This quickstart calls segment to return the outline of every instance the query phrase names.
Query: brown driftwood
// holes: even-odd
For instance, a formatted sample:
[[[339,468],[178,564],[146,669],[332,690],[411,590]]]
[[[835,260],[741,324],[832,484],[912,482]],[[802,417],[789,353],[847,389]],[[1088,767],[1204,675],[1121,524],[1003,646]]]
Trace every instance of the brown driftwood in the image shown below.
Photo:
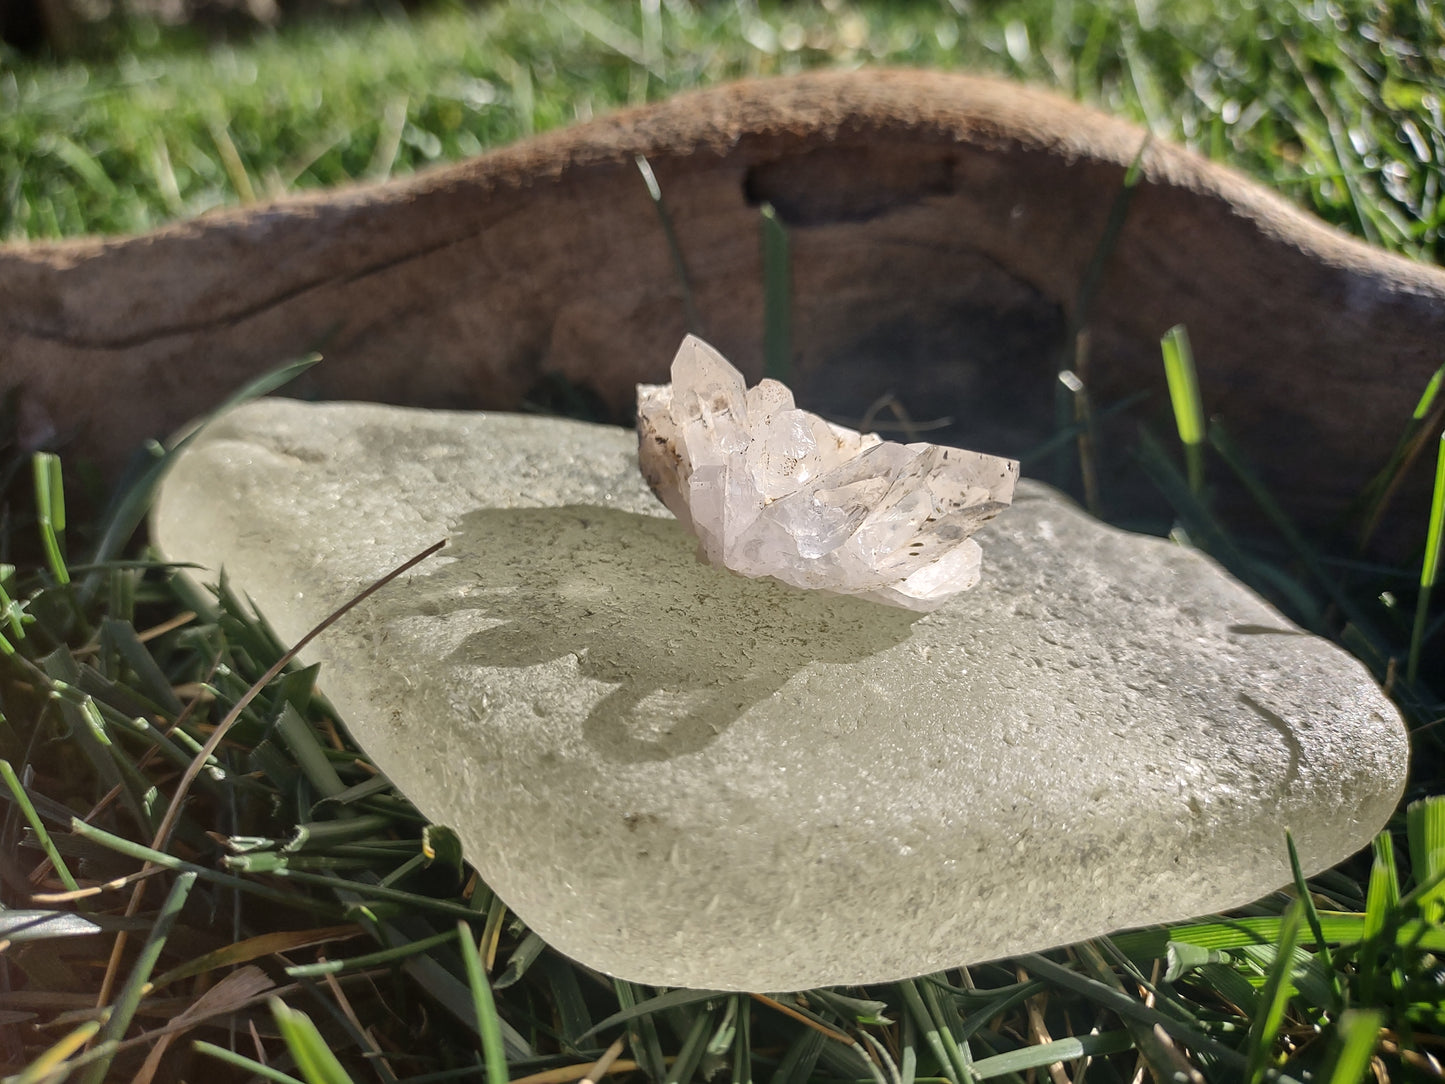
[[[644,153],[658,176],[684,257],[702,333],[756,378],[762,365],[762,283],[758,204],[769,201],[789,228],[792,258],[794,382],[805,405],[855,420],[877,396],[893,391],[915,418],[952,414],[970,446],[1020,454],[1054,430],[1054,370],[1073,361],[1075,330],[1087,328],[1086,380],[1098,405],[1142,388],[1162,393],[1158,336],[1176,322],[1190,328],[1208,409],[1221,415],[1289,507],[1316,523],[1331,517],[1385,459],[1445,344],[1445,272],[1371,250],[1310,218],[1260,186],[1176,147],[1153,141],[1113,246],[1100,246],[1128,168],[1145,143],[1141,129],[1017,84],[950,74],[878,71],[818,74],[725,86],[563,130],[416,177],[209,215],[141,236],[0,248],[0,386],[20,384],[30,426],[74,437],[72,447],[112,465],[143,438],[165,435],[257,373],[314,348],[326,355],[298,393],[452,407],[516,408],[547,373],[592,390],[621,418],[629,412],[634,382],[659,380],[686,326],[683,291],[634,157]],[[1084,281],[1107,247],[1092,304],[1080,308]]]

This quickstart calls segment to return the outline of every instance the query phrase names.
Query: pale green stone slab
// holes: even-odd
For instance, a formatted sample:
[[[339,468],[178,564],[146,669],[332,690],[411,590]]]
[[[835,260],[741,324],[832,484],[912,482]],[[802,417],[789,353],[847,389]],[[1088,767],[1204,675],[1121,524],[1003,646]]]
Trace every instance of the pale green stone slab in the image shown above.
[[[889,980],[1246,904],[1289,881],[1284,832],[1292,830],[1307,872],[1328,867],[1367,843],[1395,809],[1408,767],[1401,718],[1355,659],[1298,629],[1205,558],[1168,542],[1103,527],[1045,487],[1023,482],[1013,508],[983,530],[984,582],[928,616],[735,575],[696,563],[693,542],[644,487],[631,432],[562,420],[269,399],[239,409],[202,433],[168,477],[153,516],[153,536],[167,557],[226,571],[286,640],[295,640],[361,588],[441,537],[448,548],[350,613],[305,653],[358,742],[426,816],[457,829],[471,861],[511,908],[557,949],[605,972],[656,985],[769,991]]]

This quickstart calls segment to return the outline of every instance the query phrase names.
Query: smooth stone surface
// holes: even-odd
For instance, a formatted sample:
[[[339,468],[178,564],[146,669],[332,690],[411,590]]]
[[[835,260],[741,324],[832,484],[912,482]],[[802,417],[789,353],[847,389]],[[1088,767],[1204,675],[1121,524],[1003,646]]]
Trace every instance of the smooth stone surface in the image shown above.
[[[612,974],[656,985],[763,990],[883,981],[1241,905],[1289,881],[1284,832],[1293,831],[1306,872],[1322,870],[1365,844],[1393,811],[1405,778],[1408,745],[1400,718],[1360,665],[1335,646],[1300,631],[1203,557],[1170,543],[1105,528],[1041,486],[1021,483],[1014,507],[981,531],[987,557],[983,584],[928,615],[742,577],[696,562],[689,537],[645,488],[631,432],[553,419],[262,400],[211,425],[172,470],[153,515],[153,536],[168,558],[225,569],[286,639],[294,640],[359,589],[443,536],[449,547],[362,605],[308,648],[326,691],[365,750],[426,816],[457,829],[476,868],[517,914],[560,951]]]

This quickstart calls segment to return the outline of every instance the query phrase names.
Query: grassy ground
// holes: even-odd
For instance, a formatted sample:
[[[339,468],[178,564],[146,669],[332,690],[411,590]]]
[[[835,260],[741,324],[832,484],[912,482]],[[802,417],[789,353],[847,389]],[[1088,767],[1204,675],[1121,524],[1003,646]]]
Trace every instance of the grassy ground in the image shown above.
[[[67,525],[55,461],[20,454],[8,409],[0,411],[0,588],[0,750],[6,807],[0,853],[0,1060],[22,1080],[189,1079],[233,1073],[237,1079],[572,1081],[611,1054],[611,1071],[671,1082],[707,1077],[773,1081],[1196,1080],[1434,1079],[1445,1034],[1445,803],[1405,807],[1370,855],[1225,920],[1128,933],[1057,951],[876,988],[773,997],[650,990],[607,979],[556,956],[464,868],[450,832],[424,824],[339,728],[309,670],[285,669],[283,649],[230,591],[200,596],[129,542],[145,499],[146,478],[108,511]],[[142,229],[221,204],[415,169],[608,109],[733,77],[828,64],[963,65],[1022,76],[1118,111],[1245,170],[1371,242],[1435,262],[1441,257],[1445,16],[1428,4],[1060,0],[959,4],[704,5],[641,2],[515,4],[302,26],[249,43],[210,47],[133,23],[103,30],[113,58],[84,65],[7,61],[0,80],[0,232],[13,239]],[[1319,616],[1390,685],[1415,729],[1418,766],[1410,798],[1439,794],[1441,695],[1408,674],[1412,640],[1438,661],[1441,617],[1419,597],[1420,568],[1368,569],[1322,553],[1286,529],[1272,550],[1229,539],[1231,558]],[[1190,484],[1191,459],[1230,451],[1201,428],[1197,454],[1158,449],[1150,467],[1196,539],[1215,537],[1206,502]],[[1432,407],[1401,431],[1421,448],[1433,444]]]
[[[184,36],[127,31],[114,61],[97,65],[12,65],[0,81],[0,236],[15,238],[136,230],[220,204],[276,196],[293,189],[390,176],[580,119],[617,105],[652,100],[723,79],[829,65],[900,64],[971,68],[1017,76],[1105,106],[1261,178],[1330,220],[1384,246],[1439,261],[1442,230],[1441,163],[1445,161],[1445,25],[1430,3],[1278,0],[1088,0],[927,3],[791,5],[583,2],[514,3],[310,26],[242,45],[203,49],[183,47]]]

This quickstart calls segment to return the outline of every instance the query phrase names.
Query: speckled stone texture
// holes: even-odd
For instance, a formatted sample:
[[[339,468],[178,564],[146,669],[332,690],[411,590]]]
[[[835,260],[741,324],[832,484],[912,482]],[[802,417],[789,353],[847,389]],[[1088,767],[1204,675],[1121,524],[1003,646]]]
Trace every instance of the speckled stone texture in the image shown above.
[[[983,529],[984,582],[929,615],[738,576],[695,561],[694,543],[644,486],[632,432],[552,419],[264,400],[212,424],[175,465],[153,514],[153,536],[168,558],[225,569],[285,638],[294,640],[359,589],[441,537],[449,546],[318,638],[305,655],[360,744],[426,816],[457,829],[472,863],[514,911],[559,950],[605,972],[656,985],[769,991],[889,980],[1244,904],[1289,881],[1284,832],[1293,831],[1307,873],[1329,866],[1366,843],[1395,807],[1408,765],[1400,717],[1355,660],[1295,626],[1196,553],[1102,526],[1044,487],[1022,482],[1012,508]]]

